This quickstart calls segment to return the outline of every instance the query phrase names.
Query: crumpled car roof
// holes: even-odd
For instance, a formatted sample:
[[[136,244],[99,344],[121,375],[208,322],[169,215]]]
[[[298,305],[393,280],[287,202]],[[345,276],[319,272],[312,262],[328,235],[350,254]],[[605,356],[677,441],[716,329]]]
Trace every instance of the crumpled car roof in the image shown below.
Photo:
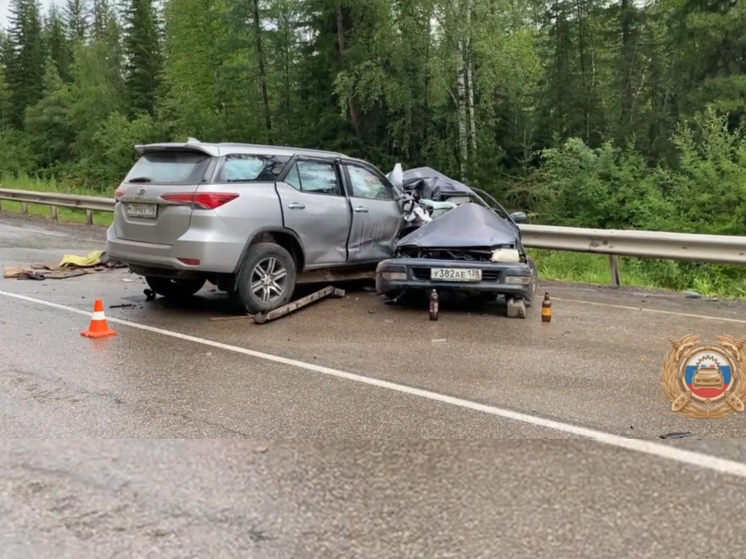
[[[400,239],[398,243],[398,247],[411,246],[422,248],[460,248],[493,247],[501,245],[515,244],[517,240],[517,232],[511,223],[500,217],[493,211],[478,204],[469,202],[456,207]]]

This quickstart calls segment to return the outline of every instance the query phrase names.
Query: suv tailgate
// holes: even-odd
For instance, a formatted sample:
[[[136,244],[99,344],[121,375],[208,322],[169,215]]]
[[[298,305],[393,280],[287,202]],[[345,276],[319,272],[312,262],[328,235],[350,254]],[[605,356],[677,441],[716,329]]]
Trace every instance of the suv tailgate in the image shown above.
[[[155,244],[172,245],[189,229],[191,221],[192,206],[176,200],[172,201],[164,199],[164,195],[184,195],[179,198],[194,194],[198,188],[209,165],[211,156],[200,151],[186,149],[182,151],[167,150],[147,152],[142,155],[117,190],[117,200],[114,223],[117,236],[121,239]]]

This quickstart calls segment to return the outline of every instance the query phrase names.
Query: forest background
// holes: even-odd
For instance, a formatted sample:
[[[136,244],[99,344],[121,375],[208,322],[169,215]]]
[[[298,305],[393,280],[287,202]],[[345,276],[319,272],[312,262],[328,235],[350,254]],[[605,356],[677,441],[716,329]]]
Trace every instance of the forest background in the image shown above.
[[[230,141],[300,146],[340,151],[369,160],[387,172],[399,161],[405,168],[426,165],[488,191],[511,209],[531,211],[533,223],[575,226],[746,235],[746,3],[741,0],[224,0],[74,0],[43,10],[38,0],[11,0],[8,26],[0,35],[0,182],[4,187],[110,195],[134,160],[133,144],[174,140]],[[741,268],[692,263],[622,259],[623,283],[746,297],[746,272]],[[602,283],[609,280],[608,263],[603,256],[536,252],[543,278]]]

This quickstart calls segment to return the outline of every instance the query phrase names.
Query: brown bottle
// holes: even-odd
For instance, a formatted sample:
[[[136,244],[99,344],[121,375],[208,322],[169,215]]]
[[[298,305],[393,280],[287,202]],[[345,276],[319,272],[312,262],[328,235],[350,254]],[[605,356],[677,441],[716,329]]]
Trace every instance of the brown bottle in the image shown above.
[[[542,309],[541,314],[542,318],[542,322],[547,322],[547,323],[551,321],[552,313],[552,304],[547,291],[542,302]]]
[[[438,319],[439,303],[437,291],[433,289],[430,295],[429,304],[429,316],[431,321],[437,321]]]

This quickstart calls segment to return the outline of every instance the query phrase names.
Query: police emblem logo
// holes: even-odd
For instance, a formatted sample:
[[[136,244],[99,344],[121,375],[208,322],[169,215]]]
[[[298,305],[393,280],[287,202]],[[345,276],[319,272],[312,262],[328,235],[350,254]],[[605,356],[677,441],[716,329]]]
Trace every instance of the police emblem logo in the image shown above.
[[[661,386],[663,390],[672,401],[671,410],[695,418],[721,418],[735,411],[743,412],[745,408],[746,388],[746,336],[736,339],[729,336],[718,336],[718,346],[700,344],[697,335],[670,340],[672,346],[665,358],[661,378]]]

